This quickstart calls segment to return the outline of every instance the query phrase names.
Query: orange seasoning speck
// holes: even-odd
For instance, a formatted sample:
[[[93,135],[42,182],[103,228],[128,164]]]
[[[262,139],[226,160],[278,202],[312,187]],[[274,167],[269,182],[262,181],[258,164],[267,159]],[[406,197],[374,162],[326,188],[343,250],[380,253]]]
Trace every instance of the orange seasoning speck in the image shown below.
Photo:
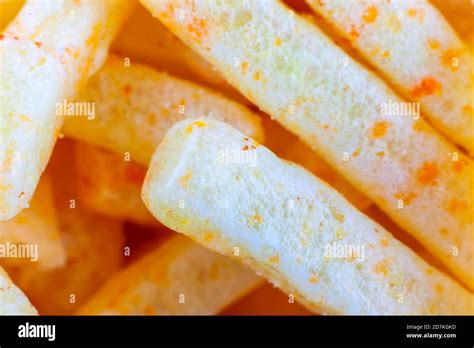
[[[132,90],[132,88],[130,84],[127,84],[123,86],[123,91],[125,96],[129,96]]]
[[[437,183],[437,179],[439,175],[439,171],[437,166],[435,163],[431,162],[424,162],[421,168],[418,170],[417,175],[417,180],[419,184],[424,185],[436,185]]]
[[[274,42],[276,46],[280,46],[282,43],[282,39],[280,37],[276,37]]]
[[[280,261],[279,255],[277,254],[275,255],[274,255],[269,258],[269,262],[273,264],[278,264]]]
[[[181,177],[179,181],[182,186],[186,188],[188,188],[188,186],[189,182],[192,177],[192,171],[188,171],[183,177]]]
[[[188,133],[191,133],[193,129],[194,126],[197,126],[198,128],[202,128],[206,126],[206,123],[202,121],[197,120],[189,125],[186,129],[187,134]]]
[[[207,36],[208,32],[208,24],[206,20],[204,19],[193,18],[193,20],[189,25],[188,23],[187,29],[193,38],[199,43],[201,43],[203,37]]]
[[[378,15],[378,12],[376,7],[374,6],[369,6],[366,10],[363,15],[363,18],[366,23],[373,23],[376,19]]]
[[[411,93],[413,96],[418,98],[431,95],[438,91],[440,91],[441,87],[437,80],[431,77],[426,77],[421,80],[419,84],[412,89]]]
[[[452,162],[453,170],[458,173],[462,171],[464,167],[468,164],[467,160],[463,158],[462,158]]]
[[[262,215],[261,217],[259,214],[255,214],[252,218],[252,220],[258,224],[261,224],[263,221]]]
[[[448,211],[453,214],[459,212],[468,208],[468,205],[462,200],[455,198],[454,198],[450,200],[448,207]]]
[[[351,30],[349,33],[350,37],[353,39],[357,39],[359,37],[359,33],[356,29],[354,25],[352,25]]]
[[[386,59],[390,58],[391,54],[390,51],[385,51],[382,53],[382,57],[385,59]]]
[[[214,238],[214,234],[213,234],[209,232],[205,233],[203,237],[205,241],[209,242],[213,240]]]
[[[416,9],[412,8],[408,9],[407,12],[408,16],[412,18],[416,16],[417,12]]]
[[[439,48],[440,46],[440,42],[435,39],[429,39],[428,42],[428,46],[429,48],[434,50]]]
[[[258,71],[257,70],[253,76],[253,79],[257,81],[260,80],[261,76],[261,74],[259,70]]]
[[[468,115],[469,115],[473,116],[474,114],[474,110],[471,105],[467,104],[465,105],[461,108],[461,110],[462,112]]]
[[[308,281],[311,283],[315,284],[319,282],[319,276],[318,278],[317,274],[313,273],[309,279]]]
[[[410,205],[413,200],[413,199],[417,197],[417,194],[412,192],[411,193],[405,194],[397,194],[396,193],[395,198],[400,199],[402,200],[404,205],[406,206]]]
[[[383,247],[387,247],[389,243],[387,239],[381,239],[380,241],[380,245]]]
[[[375,273],[382,273],[385,278],[387,276],[389,271],[388,266],[388,260],[383,260],[375,265],[374,270]]]
[[[384,137],[390,124],[389,122],[385,121],[379,121],[375,123],[372,129],[372,134],[374,138],[379,138]]]

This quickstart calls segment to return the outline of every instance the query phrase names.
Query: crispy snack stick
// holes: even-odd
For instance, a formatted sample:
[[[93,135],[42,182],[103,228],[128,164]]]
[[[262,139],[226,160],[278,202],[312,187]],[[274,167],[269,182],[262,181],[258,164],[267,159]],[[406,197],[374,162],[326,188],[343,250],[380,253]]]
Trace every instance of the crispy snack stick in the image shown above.
[[[89,302],[79,309],[78,314],[93,315],[193,315],[215,314],[236,300],[264,282],[250,270],[230,259],[208,250],[186,238],[176,235],[156,248],[109,280],[93,297]]]
[[[457,314],[473,312],[474,298],[469,292],[448,277],[429,265],[393,237],[382,227],[363,215],[335,191],[301,167],[281,160],[268,150],[228,125],[213,119],[185,120],[172,127],[154,155],[146,177],[142,195],[146,205],[157,219],[170,228],[182,233],[215,251],[234,256],[249,265],[287,293],[294,294],[298,300],[317,313],[350,314]]]
[[[13,279],[24,290],[41,314],[60,315],[71,314],[77,307],[83,303],[116,271],[123,265],[124,257],[124,235],[121,222],[90,212],[83,207],[77,198],[77,168],[75,158],[74,145],[70,140],[64,139],[57,142],[45,175],[51,176],[54,182],[53,190],[61,234],[60,238],[65,248],[67,262],[62,267],[46,271],[39,268],[32,264],[28,267],[11,267],[7,269]]]
[[[243,104],[250,104],[248,100],[227,83],[224,79],[208,62],[203,59],[166,28],[162,23],[158,21],[141,5],[137,5],[117,36],[111,46],[111,51],[121,56],[130,58],[131,64],[140,63],[151,66],[161,71],[165,71],[177,77],[195,82],[213,88],[226,96]]]
[[[6,250],[14,248],[18,252],[23,246],[28,255],[19,256],[11,258],[0,259],[0,264],[5,265],[20,265],[28,264],[32,262],[37,263],[38,269],[50,269],[59,267],[64,265],[66,259],[65,250],[60,238],[60,230],[58,222],[57,212],[54,203],[52,181],[49,175],[43,175],[31,202],[30,208],[23,210],[20,214],[9,220],[0,222],[0,243]]]
[[[20,289],[17,288],[8,275],[2,267],[0,267],[0,315],[37,315],[37,311],[32,305],[27,298]]]
[[[97,69],[101,64],[106,55],[108,46],[123,19],[127,14],[131,2],[124,0],[94,1],[75,1],[71,0],[51,1],[37,1],[31,0],[25,4],[17,17],[8,27],[1,37],[0,44],[0,123],[0,220],[9,219],[26,207],[32,196],[41,174],[46,166],[61,124],[62,116],[67,110],[61,110],[62,102],[66,103]]]
[[[355,1],[333,0],[324,1],[314,0],[307,0],[314,10],[332,24],[341,35],[350,40],[353,46],[369,61],[409,100],[420,103],[422,112],[431,120],[436,127],[452,140],[474,154],[474,91],[474,82],[471,76],[474,65],[474,56],[459,38],[447,22],[427,0],[410,1],[398,0],[383,2],[375,0]]]
[[[263,125],[265,133],[265,140],[264,145],[281,158],[300,165],[311,172],[315,175],[329,184],[338,191],[357,208],[362,211],[373,204],[367,197],[362,194],[335,171],[320,157],[293,134],[286,130],[281,125],[267,117],[262,117]]]
[[[120,221],[101,216],[79,208],[74,209],[62,209],[60,216],[61,238],[66,248],[67,262],[63,267],[50,270],[42,270],[33,264],[17,267],[8,267],[7,269],[12,279],[27,295],[41,315],[67,315],[72,313],[77,307],[86,302],[91,295],[110,277],[122,266],[124,259],[124,243],[125,239]]]
[[[235,316],[244,315],[267,315],[314,315],[314,314],[298,303],[292,297],[285,294],[267,282],[244,297],[218,314],[227,316],[231,315]]]
[[[154,150],[166,132],[175,122],[189,117],[210,116],[228,122],[250,136],[263,140],[263,134],[259,118],[244,106],[223,97],[209,90],[186,81],[177,79],[144,66],[135,64],[129,67],[125,66],[122,59],[111,56],[99,73],[92,78],[82,98],[95,103],[95,118],[79,117],[66,118],[63,130],[66,135],[75,139],[92,143],[122,154],[129,153],[132,160],[147,166]]]
[[[21,8],[24,4],[24,0],[0,0],[0,33],[3,31],[6,26],[10,23]]]
[[[448,144],[424,121],[383,111],[384,107],[403,102],[381,80],[345,55],[316,27],[296,16],[277,1],[229,1],[225,2],[195,1],[193,5],[185,1],[142,0],[143,4],[175,33],[213,64],[228,80],[259,107],[300,137],[363,193],[367,195],[395,221],[425,245],[429,251],[442,261],[470,287],[474,290],[474,188],[472,182],[474,166],[471,160],[459,153],[456,148]],[[179,13],[187,14],[181,20]]]
[[[129,154],[132,160],[147,166],[154,150],[170,127],[176,122],[185,118],[211,114],[235,126],[250,136],[262,142],[264,131],[260,124],[260,118],[241,105],[222,98],[211,92],[195,85],[169,76],[141,65],[125,66],[120,58],[111,56],[99,73],[91,79],[84,100],[94,101],[96,108],[95,119],[76,117],[67,118],[62,131],[70,137],[104,147],[123,156]],[[360,209],[369,204],[367,200],[342,179],[319,158],[293,137],[281,139],[285,135],[273,126],[270,130],[275,134],[268,135],[272,146],[283,145],[284,158],[303,161],[306,166],[339,189]],[[137,211],[130,210],[135,219]],[[95,175],[90,171],[86,172],[90,175]],[[310,160],[304,158],[306,153]],[[106,209],[105,205],[98,204]],[[92,198],[94,194],[87,196]]]
[[[87,208],[105,215],[134,222],[139,224],[156,225],[157,221],[149,212],[144,205],[140,197],[141,187],[143,183],[146,172],[146,168],[133,162],[127,161],[123,157],[93,146],[88,144],[77,142],[75,145],[76,159],[78,171],[78,185],[77,189],[79,199]]]

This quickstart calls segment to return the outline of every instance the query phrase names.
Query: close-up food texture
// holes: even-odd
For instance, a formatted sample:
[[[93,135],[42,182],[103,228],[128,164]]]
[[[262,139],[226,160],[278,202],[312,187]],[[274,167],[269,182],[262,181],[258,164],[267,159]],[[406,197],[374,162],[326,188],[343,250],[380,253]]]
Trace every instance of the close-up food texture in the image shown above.
[[[0,315],[292,315],[474,315],[474,4],[468,0],[0,0]]]

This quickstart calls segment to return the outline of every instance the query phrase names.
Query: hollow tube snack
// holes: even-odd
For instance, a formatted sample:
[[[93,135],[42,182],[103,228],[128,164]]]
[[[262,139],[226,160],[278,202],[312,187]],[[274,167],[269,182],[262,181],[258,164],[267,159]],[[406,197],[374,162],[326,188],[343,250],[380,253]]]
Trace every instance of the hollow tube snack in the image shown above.
[[[259,118],[247,108],[216,93],[193,83],[175,78],[142,65],[136,64],[125,66],[123,60],[115,56],[111,56],[99,73],[92,78],[81,99],[93,102],[95,106],[95,117],[67,117],[63,129],[64,135],[104,147],[122,155],[128,153],[133,161],[147,166],[154,150],[163,137],[167,129],[176,122],[188,117],[211,116],[230,123],[250,136],[263,140],[263,133]]]
[[[394,104],[400,108],[405,103],[377,77],[344,54],[315,26],[301,18],[278,1],[236,1],[216,2],[195,0],[191,3],[186,1],[140,0],[144,5],[170,29],[216,67],[226,79],[264,111],[297,135],[350,182],[370,198],[409,233],[424,244],[431,253],[444,263],[474,290],[474,189],[472,183],[474,172],[473,162],[444,140],[425,122],[415,117],[397,115],[391,108]]]
[[[156,218],[171,229],[182,233],[213,250],[241,260],[289,294],[294,294],[298,300],[317,313],[348,314],[457,314],[474,312],[474,297],[467,290],[425,262],[412,251],[396,240],[385,229],[362,214],[330,187],[299,166],[281,160],[268,150],[225,123],[203,118],[196,120],[185,120],[172,127],[154,155],[145,179],[142,196],[146,205]]]
[[[93,315],[204,315],[216,314],[228,305],[256,287],[264,281],[250,270],[231,259],[213,252],[188,239],[181,236],[175,235],[129,266],[110,279],[92,298],[89,302],[79,309],[78,314]]]
[[[109,152],[97,147],[84,143],[76,142],[75,149],[78,177],[78,184],[77,188],[79,201],[85,205],[88,209],[108,216],[130,221],[140,224],[151,225],[156,225],[157,221],[145,207],[140,197],[141,187],[143,183],[146,172],[146,168],[133,162],[127,160],[122,156]]]
[[[39,269],[51,269],[63,266],[66,260],[66,256],[65,249],[61,240],[61,235],[56,208],[54,203],[53,184],[49,175],[43,175],[31,202],[30,208],[24,210],[12,219],[0,222],[0,244],[5,254],[0,256],[0,264],[7,265],[37,263]]]
[[[96,1],[51,0],[47,1],[37,1],[31,0],[24,5],[18,15],[1,36],[0,45],[0,182],[0,220],[7,220],[26,207],[32,196],[41,174],[46,166],[61,124],[62,115],[67,111],[60,109],[75,93],[99,67],[105,58],[109,44],[133,2],[122,0]]]
[[[382,2],[375,0],[357,1],[331,0],[325,1],[307,0],[311,7],[322,16],[369,61],[409,100],[420,103],[421,110],[437,128],[452,140],[474,154],[474,81],[471,76],[474,65],[474,56],[435,7],[425,0],[410,1],[396,0]]]
[[[31,304],[27,298],[20,289],[15,286],[4,269],[0,266],[0,315],[37,315],[37,311]]]

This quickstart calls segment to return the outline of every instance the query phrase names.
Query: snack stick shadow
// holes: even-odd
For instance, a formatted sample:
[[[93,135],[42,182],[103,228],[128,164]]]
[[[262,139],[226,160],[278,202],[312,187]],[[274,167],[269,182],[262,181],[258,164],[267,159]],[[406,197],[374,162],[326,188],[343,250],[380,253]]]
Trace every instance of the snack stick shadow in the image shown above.
[[[1,36],[0,43],[1,66],[0,105],[1,136],[0,145],[0,220],[6,220],[14,216],[28,205],[41,175],[48,161],[62,122],[62,116],[68,111],[60,109],[62,105],[67,105],[94,72],[99,68],[106,56],[108,47],[123,20],[134,2],[123,0],[95,1],[84,1],[80,2],[71,0],[50,1],[37,1],[31,0],[25,4],[18,15]]]
[[[174,230],[180,232],[213,250],[242,261],[287,293],[292,294],[310,309],[318,313],[339,314],[460,314],[473,312],[473,295],[463,287],[425,262],[412,251],[394,238],[390,233],[361,213],[333,189],[299,166],[279,159],[272,152],[225,123],[209,119],[184,120],[171,128],[153,156],[143,187],[142,196],[147,207],[160,222]]]
[[[354,186],[369,197],[399,225],[418,240],[468,286],[474,290],[474,206],[474,163],[445,139],[423,120],[392,111],[392,106],[405,103],[382,80],[348,56],[318,28],[278,1],[234,1],[216,2],[203,0],[187,1],[142,0],[141,2],[174,33],[217,68],[230,84],[288,129],[296,134]]]

